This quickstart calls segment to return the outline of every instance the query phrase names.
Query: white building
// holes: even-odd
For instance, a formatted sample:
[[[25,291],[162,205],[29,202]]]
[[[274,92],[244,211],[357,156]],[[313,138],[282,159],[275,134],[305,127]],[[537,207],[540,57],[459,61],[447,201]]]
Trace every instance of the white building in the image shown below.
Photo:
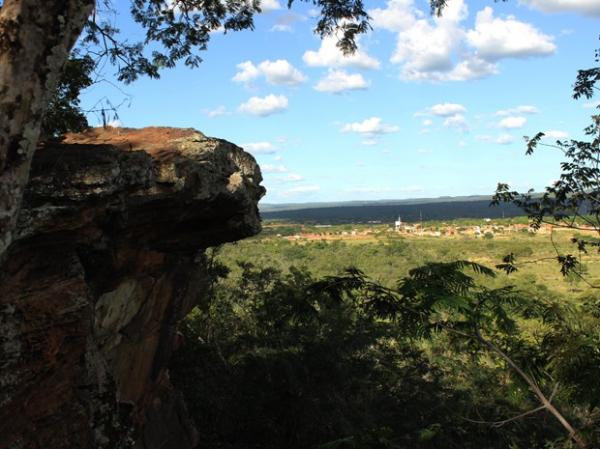
[[[400,231],[403,225],[400,215],[397,220],[395,222],[395,229],[396,231]]]

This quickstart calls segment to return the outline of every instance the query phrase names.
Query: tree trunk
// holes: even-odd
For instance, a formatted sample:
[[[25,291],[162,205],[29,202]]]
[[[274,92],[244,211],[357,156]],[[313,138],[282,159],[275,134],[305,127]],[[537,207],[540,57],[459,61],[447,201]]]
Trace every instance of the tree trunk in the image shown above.
[[[0,9],[0,264],[14,238],[14,231],[25,186],[28,179],[30,164],[37,144],[40,127],[50,94],[54,89],[63,66],[87,19],[93,10],[96,0],[5,0]]]

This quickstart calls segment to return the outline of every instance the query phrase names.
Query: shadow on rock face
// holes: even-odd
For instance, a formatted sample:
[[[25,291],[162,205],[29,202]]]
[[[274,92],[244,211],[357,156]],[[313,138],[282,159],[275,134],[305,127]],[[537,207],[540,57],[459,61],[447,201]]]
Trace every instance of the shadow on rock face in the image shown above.
[[[113,448],[134,446],[140,448],[192,448],[197,441],[196,431],[186,415],[184,401],[171,385],[166,367],[174,346],[177,323],[189,312],[207,289],[204,248],[254,235],[261,230],[257,204],[264,192],[260,171],[254,159],[238,147],[224,140],[209,138],[196,131],[167,128],[150,128],[139,130],[118,129],[96,130],[68,137],[64,143],[50,145],[37,151],[18,224],[17,237],[0,275],[0,338],[4,352],[1,363],[0,387],[0,448]]]

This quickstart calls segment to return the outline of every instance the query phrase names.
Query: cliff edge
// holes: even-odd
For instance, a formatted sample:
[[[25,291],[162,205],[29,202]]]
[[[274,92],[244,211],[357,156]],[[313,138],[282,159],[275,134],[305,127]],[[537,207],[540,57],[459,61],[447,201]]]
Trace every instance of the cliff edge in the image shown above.
[[[204,248],[256,234],[261,229],[257,204],[264,192],[260,171],[254,159],[240,148],[224,140],[209,138],[194,130],[166,128],[113,129],[93,129],[83,134],[69,135],[63,143],[45,145],[36,152],[18,226],[17,236],[0,274],[0,448],[107,448],[132,447],[143,449],[192,448],[197,441],[196,430],[188,419],[183,399],[170,383],[167,363],[178,341],[176,329],[179,321],[201,300],[207,288]]]

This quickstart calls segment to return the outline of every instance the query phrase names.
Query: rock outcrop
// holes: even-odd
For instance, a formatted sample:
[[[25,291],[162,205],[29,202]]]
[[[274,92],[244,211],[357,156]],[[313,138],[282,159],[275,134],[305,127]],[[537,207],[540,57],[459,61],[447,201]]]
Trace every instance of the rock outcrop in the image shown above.
[[[204,248],[256,234],[261,228],[256,204],[263,194],[260,171],[254,159],[237,146],[188,129],[148,128],[140,130],[122,129],[96,130],[68,137],[64,143],[47,145],[37,151],[19,220],[18,234],[0,274],[0,449],[28,448],[192,448],[196,440],[196,431],[187,418],[184,401],[170,384],[167,364],[178,338],[176,325],[201,298],[207,287]]]

